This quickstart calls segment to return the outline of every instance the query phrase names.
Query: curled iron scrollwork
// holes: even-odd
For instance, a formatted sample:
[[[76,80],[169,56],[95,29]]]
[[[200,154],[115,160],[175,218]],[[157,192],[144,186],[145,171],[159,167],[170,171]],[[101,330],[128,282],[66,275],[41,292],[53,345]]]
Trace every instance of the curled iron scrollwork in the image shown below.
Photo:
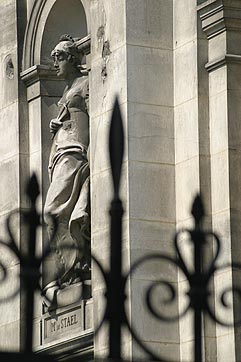
[[[100,322],[95,331],[96,335],[105,322],[109,324],[109,358],[122,359],[121,343],[122,329],[126,327],[136,342],[151,360],[168,361],[145,345],[129,318],[126,306],[128,281],[138,269],[147,263],[155,263],[166,264],[183,274],[187,287],[185,294],[187,301],[183,309],[175,315],[163,312],[164,309],[179,299],[177,287],[163,276],[151,281],[145,291],[145,304],[151,316],[159,322],[174,322],[184,317],[192,309],[194,313],[194,328],[195,362],[202,362],[201,342],[202,330],[201,318],[204,312],[216,323],[225,326],[232,326],[237,323],[241,323],[241,319],[228,323],[217,315],[217,310],[213,310],[212,303],[216,295],[210,285],[217,274],[222,272],[226,268],[230,270],[241,270],[241,265],[237,263],[231,263],[224,266],[219,266],[219,259],[221,251],[221,242],[217,234],[203,229],[204,207],[200,196],[198,195],[193,202],[192,211],[194,227],[177,232],[173,241],[176,257],[161,253],[151,253],[136,260],[126,273],[122,271],[122,238],[121,234],[123,209],[119,194],[121,172],[124,150],[124,134],[122,126],[122,120],[118,102],[116,100],[111,122],[109,150],[114,189],[114,197],[110,208],[111,230],[111,245],[110,266],[108,270],[104,268],[97,256],[92,254],[92,263],[99,271],[102,276],[106,289],[106,306]],[[28,302],[33,305],[34,291],[41,290],[42,266],[44,260],[54,251],[49,245],[39,257],[36,253],[36,229],[41,226],[41,220],[36,208],[36,201],[39,194],[38,182],[34,174],[27,185],[27,192],[30,202],[30,207],[28,211],[19,211],[11,213],[6,222],[9,239],[5,242],[0,239],[0,245],[5,247],[13,253],[20,264],[20,278],[29,294]],[[18,246],[11,225],[12,218],[17,215],[22,215],[28,228],[25,253]],[[227,298],[228,294],[236,295],[241,303],[241,288],[230,285],[220,291],[217,300],[222,307],[228,309],[233,307]],[[32,352],[32,328],[30,322],[33,317],[33,310],[27,317],[27,327],[31,330],[26,337],[25,351]],[[192,260],[187,262],[181,246],[183,235],[187,236],[188,242],[192,251]],[[0,260],[0,280],[2,285],[8,277],[8,267]],[[204,248],[209,242],[212,246],[213,253],[211,262],[205,263]],[[6,302],[19,294],[19,285],[10,295],[0,298],[0,302]],[[84,298],[85,282],[83,279],[81,294],[78,298]],[[57,221],[53,220],[55,231],[57,227]],[[54,300],[48,300],[50,306]],[[61,288],[61,285],[57,285],[57,290]],[[67,249],[72,247],[62,245]],[[157,300],[155,295],[160,294]],[[52,237],[56,237],[54,231]]]

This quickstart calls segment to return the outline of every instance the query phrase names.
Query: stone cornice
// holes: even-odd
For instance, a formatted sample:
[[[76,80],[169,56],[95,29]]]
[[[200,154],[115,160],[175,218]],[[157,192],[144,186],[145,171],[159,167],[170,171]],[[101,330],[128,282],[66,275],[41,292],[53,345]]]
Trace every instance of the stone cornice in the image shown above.
[[[210,1],[210,0],[205,2],[198,6],[198,10],[202,24],[202,27],[208,38],[209,39],[227,30],[239,31],[241,32],[241,0],[220,0]]]
[[[64,79],[57,76],[56,71],[53,66],[47,65],[43,65],[39,64],[33,66],[26,70],[20,73],[20,77],[27,87],[28,87],[41,80],[42,80],[63,81]],[[83,67],[82,71],[84,75],[89,73],[88,72],[88,71],[85,64]]]
[[[214,3],[218,2],[216,1],[218,0],[197,0],[198,5],[197,6],[197,10],[199,11],[203,9],[204,8],[206,8]],[[221,1],[222,3],[222,0]]]
[[[25,86],[29,86],[40,80],[44,79],[47,80],[57,80],[56,70],[52,67],[47,65],[35,65],[20,73],[21,80],[27,85]]]
[[[241,65],[241,55],[227,54],[225,56],[221,58],[214,61],[210,62],[205,65],[205,69],[206,68],[208,72],[211,72],[225,65],[232,63],[240,63]]]
[[[210,38],[226,30],[226,28],[224,18],[224,9],[223,5],[220,5],[212,9],[208,8],[202,8],[205,9],[205,12],[200,12],[200,19],[201,17],[203,31],[207,34],[207,38]]]

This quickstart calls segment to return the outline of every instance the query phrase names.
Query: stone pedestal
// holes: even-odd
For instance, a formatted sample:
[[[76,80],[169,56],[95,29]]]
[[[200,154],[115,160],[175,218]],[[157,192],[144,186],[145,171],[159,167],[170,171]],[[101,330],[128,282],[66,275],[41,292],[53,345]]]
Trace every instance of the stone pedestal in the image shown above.
[[[80,358],[84,357],[89,359],[93,358],[93,315],[92,311],[93,303],[92,299],[84,300],[68,306],[56,309],[54,311],[43,314],[36,328],[40,328],[40,339],[35,350],[36,353],[50,353],[59,358],[63,359],[63,358],[74,354]],[[71,293],[71,289],[67,291]]]
[[[55,342],[60,339],[64,338],[69,339],[71,334],[75,332],[76,335],[81,334],[86,331],[93,331],[92,325],[93,321],[92,308],[92,300],[84,301],[72,304],[67,307],[58,308],[53,311],[45,313],[42,317],[41,324],[41,344],[44,346],[50,342]]]

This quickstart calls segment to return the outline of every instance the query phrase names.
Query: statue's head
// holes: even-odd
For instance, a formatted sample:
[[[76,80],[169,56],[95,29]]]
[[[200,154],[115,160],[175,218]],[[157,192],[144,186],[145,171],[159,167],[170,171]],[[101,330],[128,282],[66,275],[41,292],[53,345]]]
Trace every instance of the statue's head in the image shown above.
[[[57,75],[62,77],[66,79],[77,71],[80,71],[82,58],[82,54],[78,52],[74,39],[69,35],[62,35],[59,42],[55,47],[51,53],[52,58],[53,56],[54,63],[57,73]]]

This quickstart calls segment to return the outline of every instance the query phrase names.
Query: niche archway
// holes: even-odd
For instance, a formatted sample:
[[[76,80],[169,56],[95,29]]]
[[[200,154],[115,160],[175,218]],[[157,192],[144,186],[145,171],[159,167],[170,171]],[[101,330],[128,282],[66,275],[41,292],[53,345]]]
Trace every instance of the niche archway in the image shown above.
[[[64,33],[73,33],[73,36],[83,37],[90,33],[90,21],[89,0],[35,0],[26,29],[25,35],[23,55],[22,66],[22,70],[25,71],[31,67],[38,64],[46,64],[48,52],[58,39],[58,37]]]
[[[42,194],[44,199],[48,185],[47,169],[48,167],[48,156],[51,142],[49,132],[49,123],[51,119],[56,117],[57,107],[57,103],[63,92],[64,83],[57,79],[55,72],[53,68],[50,54],[62,34],[69,34],[77,38],[82,38],[87,36],[90,32],[89,23],[89,0],[35,0],[31,12],[27,25],[25,35],[22,65],[23,70],[21,76],[27,87],[29,126],[29,146],[30,172],[35,171],[39,177],[42,188]]]
[[[49,186],[48,167],[48,162],[51,144],[51,135],[49,131],[49,123],[51,119],[56,118],[58,113],[57,104],[62,94],[65,83],[57,78],[53,68],[50,54],[62,34],[69,34],[77,38],[81,38],[86,37],[89,33],[88,19],[89,15],[89,0],[35,0],[27,26],[25,36],[23,58],[22,64],[23,70],[21,76],[27,87],[27,102],[28,121],[29,141],[29,162],[30,174],[34,171],[37,175],[40,182],[41,190],[41,195],[40,204],[43,208],[47,191]],[[47,231],[43,228],[39,235],[38,245],[44,245],[48,240]],[[26,118],[22,122],[27,122]]]
[[[50,55],[51,51],[54,47],[62,34],[69,34],[75,38],[82,38],[87,36],[87,23],[84,9],[82,4],[80,0],[68,0],[68,2],[65,0],[57,0],[53,6],[46,20],[42,40],[40,57],[41,61],[41,64],[48,64],[51,62]]]
[[[90,0],[34,0],[31,12],[26,29],[22,63],[22,70],[21,77],[27,88],[27,96],[26,113],[29,117],[25,117],[19,121],[27,126],[22,128],[28,132],[29,148],[29,169],[30,173],[35,172],[40,183],[41,191],[41,195],[38,200],[40,208],[43,208],[47,191],[49,186],[48,167],[48,162],[51,144],[52,142],[49,130],[49,123],[51,119],[56,118],[58,111],[57,103],[62,95],[65,84],[57,78],[53,68],[50,53],[62,34],[69,34],[77,38],[82,38],[90,34],[89,21],[90,10],[89,12]],[[35,308],[34,323],[39,339],[36,343],[39,350],[44,349],[47,343],[44,327],[40,327],[46,325],[44,311],[41,297],[37,304],[40,308]],[[38,233],[37,238],[38,251],[41,253],[42,246],[48,241],[46,228],[41,228]],[[43,284],[47,282],[48,272],[45,264],[43,270]],[[48,261],[48,269],[55,268],[55,261],[50,258]],[[82,339],[84,334],[74,336],[80,347]],[[89,346],[91,352],[93,348],[93,335],[89,335]],[[80,49],[86,49],[86,41],[83,45],[80,41]],[[75,345],[73,342],[73,349]]]

